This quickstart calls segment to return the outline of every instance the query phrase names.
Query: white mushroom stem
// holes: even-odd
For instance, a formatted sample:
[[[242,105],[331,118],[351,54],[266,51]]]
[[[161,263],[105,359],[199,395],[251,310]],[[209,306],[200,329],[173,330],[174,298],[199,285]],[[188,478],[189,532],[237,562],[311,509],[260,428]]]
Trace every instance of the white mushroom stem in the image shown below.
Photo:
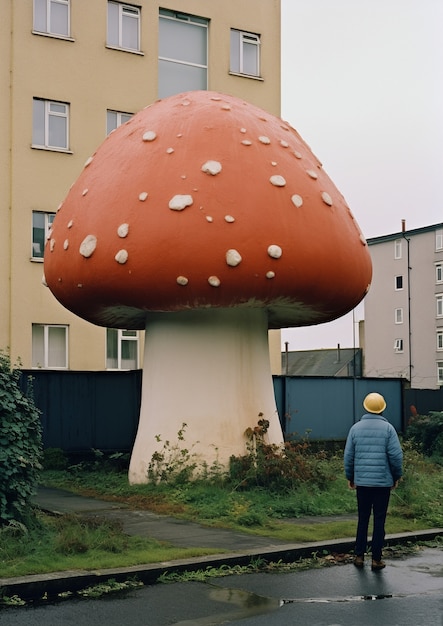
[[[164,442],[169,441],[170,448],[177,444],[191,451],[198,463],[206,462],[210,466],[215,460],[227,469],[231,455],[244,455],[247,451],[246,429],[257,425],[260,413],[271,423],[264,440],[281,446],[283,437],[276,406],[270,365],[266,311],[261,309],[238,308],[234,309],[210,309],[160,314],[149,318],[146,329],[141,408],[138,430],[132,454],[129,471],[130,484],[148,483],[147,469],[155,451],[163,451]],[[183,423],[187,425],[183,442],[177,439]]]

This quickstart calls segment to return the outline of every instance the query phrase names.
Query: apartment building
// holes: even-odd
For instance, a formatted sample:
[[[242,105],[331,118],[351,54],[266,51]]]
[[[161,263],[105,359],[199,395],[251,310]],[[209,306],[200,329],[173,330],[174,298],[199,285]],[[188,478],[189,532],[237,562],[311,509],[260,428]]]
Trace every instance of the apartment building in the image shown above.
[[[435,389],[443,385],[443,223],[407,230],[403,221],[401,231],[389,235],[368,239],[373,265],[373,280],[371,288],[364,302],[364,353],[365,357],[364,374],[369,377],[400,377],[407,380],[414,389]]]
[[[157,99],[183,91],[207,89],[228,93],[244,99],[276,115],[280,114],[280,0],[226,0],[222,2],[201,0],[139,0],[134,4],[110,0],[4,0],[0,25],[0,273],[0,349],[9,349],[13,363],[19,358],[24,367],[83,370],[130,369],[139,367],[143,346],[143,332],[99,328],[78,318],[63,308],[42,284],[44,244],[57,208],[88,158],[114,128],[125,122],[136,112]],[[280,367],[280,334],[273,330],[271,341],[275,358],[272,369],[278,374]]]

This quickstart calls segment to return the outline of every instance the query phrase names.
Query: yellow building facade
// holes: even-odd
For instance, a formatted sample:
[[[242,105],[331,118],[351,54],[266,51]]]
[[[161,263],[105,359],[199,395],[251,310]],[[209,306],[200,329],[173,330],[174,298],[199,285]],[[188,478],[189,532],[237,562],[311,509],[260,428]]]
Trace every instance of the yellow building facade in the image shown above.
[[[107,0],[2,0],[2,19],[0,23],[0,240],[2,254],[0,266],[0,349],[8,349],[13,363],[19,358],[25,368],[50,368],[80,370],[128,369],[140,367],[144,333],[103,329],[90,324],[67,311],[43,285],[43,248],[57,208],[88,158],[114,128],[128,120],[130,116],[160,97],[195,89],[209,89],[240,97],[276,115],[280,114],[280,0],[174,0],[138,0],[137,5]],[[274,330],[270,335],[271,365],[274,373],[280,373],[280,333]]]

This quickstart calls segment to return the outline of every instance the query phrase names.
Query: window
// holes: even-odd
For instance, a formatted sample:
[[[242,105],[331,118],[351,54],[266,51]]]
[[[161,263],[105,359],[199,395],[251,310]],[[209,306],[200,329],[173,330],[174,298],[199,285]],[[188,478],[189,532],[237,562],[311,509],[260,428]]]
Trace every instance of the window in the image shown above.
[[[403,322],[403,309],[401,308],[396,308],[395,311],[395,324],[402,324]]]
[[[118,2],[108,1],[107,24],[107,45],[125,50],[140,51],[140,8]]]
[[[68,150],[69,146],[68,135],[69,137],[69,104],[35,98],[33,100],[33,132],[32,143],[33,147],[37,147],[51,149]]]
[[[106,334],[106,368],[111,369],[138,369],[138,353],[139,339],[137,331],[129,330],[111,329],[107,329]]]
[[[44,255],[44,246],[49,234],[50,229],[56,213],[48,213],[33,211],[32,214],[32,250],[31,257],[34,259],[43,259]]]
[[[436,316],[439,317],[443,317],[443,295],[437,295],[436,298]]]
[[[394,259],[401,259],[402,257],[402,241],[403,240],[399,239],[394,242]]]
[[[440,263],[436,263],[435,266],[436,278],[435,276],[436,283],[442,283],[443,281],[443,263],[439,262]]]
[[[438,250],[442,250],[443,248],[443,229],[438,229],[440,230],[436,230],[435,249]]]
[[[443,349],[443,330],[437,330],[436,337],[436,343],[437,351],[442,351]]]
[[[127,122],[132,116],[132,114],[110,110],[107,110],[106,133],[107,135],[121,125]]]
[[[443,361],[439,361],[438,363],[437,361],[437,384],[439,385],[443,385]]]
[[[186,91],[207,89],[207,71],[208,67],[207,52],[208,46],[207,42],[208,20],[194,16],[168,10],[160,9],[159,18],[159,37],[158,96],[162,98]]]
[[[70,0],[34,0],[34,22],[33,27],[35,32],[49,34],[64,37],[70,37]]]
[[[259,35],[241,31],[235,29],[231,29],[230,34],[230,71],[234,73],[242,74],[256,77],[260,76],[260,39]]]
[[[399,338],[394,340],[394,351],[398,353],[403,352],[403,339]]]
[[[68,359],[68,327],[60,325],[52,325],[32,324],[32,368],[39,368],[67,369]]]
[[[395,290],[402,290],[403,288],[403,276],[396,276],[395,279]]]

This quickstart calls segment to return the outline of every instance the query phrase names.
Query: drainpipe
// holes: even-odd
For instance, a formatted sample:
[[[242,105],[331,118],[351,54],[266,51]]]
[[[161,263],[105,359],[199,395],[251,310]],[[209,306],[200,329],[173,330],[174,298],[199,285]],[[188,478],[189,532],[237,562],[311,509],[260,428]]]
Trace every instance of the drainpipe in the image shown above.
[[[411,292],[410,288],[411,282],[410,250],[410,238],[406,237],[406,220],[402,219],[401,223],[402,227],[402,236],[407,243],[407,284],[408,312],[408,350],[409,362],[408,366],[409,372],[409,379],[410,385],[412,388],[412,358],[411,345],[412,341],[411,339],[412,335],[411,330]]]

